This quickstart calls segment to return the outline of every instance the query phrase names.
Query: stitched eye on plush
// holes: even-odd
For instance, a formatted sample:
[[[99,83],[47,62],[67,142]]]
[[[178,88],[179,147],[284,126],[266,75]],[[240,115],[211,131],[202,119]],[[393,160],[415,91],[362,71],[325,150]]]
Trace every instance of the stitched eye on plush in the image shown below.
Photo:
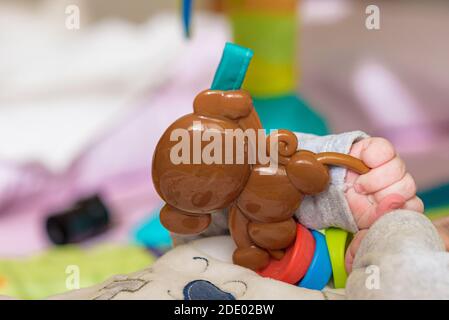
[[[209,266],[209,260],[206,258],[198,256],[196,256],[191,259],[198,261],[202,261],[204,264],[204,269],[200,272],[205,272]]]
[[[233,280],[225,282],[219,286],[222,290],[228,292],[234,296],[238,299],[242,299],[242,298],[246,293],[248,289],[248,287],[247,283],[241,280]]]

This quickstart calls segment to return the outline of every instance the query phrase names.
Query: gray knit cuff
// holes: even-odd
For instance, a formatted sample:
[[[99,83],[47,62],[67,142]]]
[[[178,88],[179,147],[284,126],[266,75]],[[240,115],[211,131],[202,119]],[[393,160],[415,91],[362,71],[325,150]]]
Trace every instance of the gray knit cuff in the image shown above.
[[[315,196],[306,196],[303,201],[300,207],[295,214],[300,223],[311,229],[322,229],[330,227],[337,227],[354,233],[358,231],[358,228],[350,210],[349,206],[345,197],[345,192],[347,188],[345,181],[347,169],[340,167],[332,167],[330,170],[331,181],[327,190]],[[338,152],[348,154],[352,145],[360,140],[368,137],[368,135],[360,131],[354,131],[335,135],[321,136],[317,136],[306,134],[296,133],[299,141],[299,148],[308,150],[316,153],[323,152]]]

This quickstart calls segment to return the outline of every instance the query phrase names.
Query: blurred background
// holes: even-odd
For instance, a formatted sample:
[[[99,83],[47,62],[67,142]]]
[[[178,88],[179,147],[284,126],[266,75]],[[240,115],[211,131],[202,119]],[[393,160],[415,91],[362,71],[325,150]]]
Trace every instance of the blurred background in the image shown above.
[[[175,119],[191,111],[193,99],[198,92],[209,87],[227,40],[252,48],[255,53],[244,85],[252,94],[265,127],[287,127],[293,130],[318,134],[337,133],[360,129],[372,135],[386,137],[394,143],[416,180],[428,214],[432,218],[449,215],[449,44],[449,1],[439,1],[275,0],[199,0],[193,2],[189,15],[179,0],[147,0],[0,0],[0,293],[22,298],[40,298],[74,288],[67,285],[68,265],[80,267],[80,287],[91,285],[115,274],[135,271],[150,264],[171,245],[169,237],[158,221],[158,211],[162,203],[153,188],[150,176],[152,153],[161,134]],[[368,5],[375,5],[380,9],[379,30],[366,28]]]

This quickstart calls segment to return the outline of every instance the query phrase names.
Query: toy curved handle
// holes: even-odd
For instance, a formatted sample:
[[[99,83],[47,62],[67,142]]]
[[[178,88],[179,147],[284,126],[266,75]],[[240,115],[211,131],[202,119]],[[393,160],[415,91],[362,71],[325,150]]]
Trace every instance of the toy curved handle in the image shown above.
[[[364,174],[370,171],[370,169],[363,161],[352,156],[340,153],[334,152],[324,152],[316,154],[317,161],[325,165],[342,166],[355,172],[359,174]]]
[[[254,52],[250,49],[228,42],[225,46],[219,65],[217,69],[210,90],[237,90],[241,89],[248,68]]]

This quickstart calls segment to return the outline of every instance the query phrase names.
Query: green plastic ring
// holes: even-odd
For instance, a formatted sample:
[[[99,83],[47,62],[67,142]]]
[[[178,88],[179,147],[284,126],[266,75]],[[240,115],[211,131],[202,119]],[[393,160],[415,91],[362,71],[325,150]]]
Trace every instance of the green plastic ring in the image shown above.
[[[337,288],[345,288],[347,277],[347,273],[345,267],[345,254],[347,246],[349,242],[352,237],[348,232],[341,229],[335,228],[330,228],[325,231],[326,242],[328,247],[332,267],[334,287]]]

